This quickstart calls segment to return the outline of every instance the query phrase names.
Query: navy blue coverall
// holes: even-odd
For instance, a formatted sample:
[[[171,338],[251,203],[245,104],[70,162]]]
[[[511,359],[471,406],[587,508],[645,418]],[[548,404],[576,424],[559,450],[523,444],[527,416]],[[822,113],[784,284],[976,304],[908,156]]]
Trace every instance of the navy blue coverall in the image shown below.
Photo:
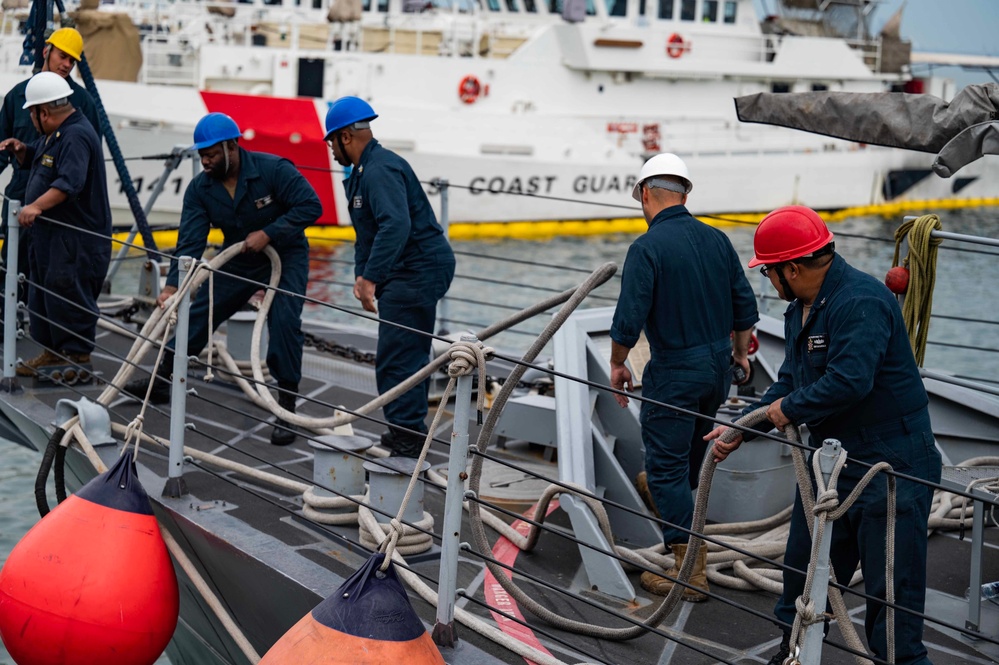
[[[720,231],[698,221],[681,205],[665,208],[652,221],[647,232],[631,244],[623,267],[621,292],[609,336],[619,344],[632,349],[644,328],[652,354],[642,376],[642,396],[712,417],[726,397],[730,383],[731,333],[750,329],[758,320],[756,300],[738,257],[729,239]],[[701,438],[713,427],[713,422],[643,402],[640,411],[648,486],[663,520],[689,529],[693,511],[691,490],[695,488],[707,445]],[[666,545],[687,542],[687,533],[663,524],[663,538]]]
[[[26,145],[33,143],[40,135],[32,123],[30,110],[22,108],[26,100],[25,91],[29,78],[13,87],[4,97],[3,103],[0,107],[0,140],[14,137]],[[6,238],[9,210],[8,199],[18,200],[25,204],[31,201],[24,201],[29,169],[28,164],[21,168],[11,152],[3,151],[0,155],[0,173],[10,164],[12,171],[11,178],[4,193],[7,198],[2,202],[2,219],[0,219],[0,231]],[[98,145],[102,134],[95,104],[89,93],[69,77],[67,80],[71,89],[70,103],[89,120],[98,136]],[[29,245],[31,229],[22,228],[20,232],[19,271],[31,280]],[[7,247],[6,242],[2,249],[2,259],[6,265]],[[0,301],[0,309],[4,305]]]
[[[186,189],[175,256],[200,258],[206,248],[210,227],[220,228],[224,236],[223,249],[244,240],[251,232],[263,230],[280,257],[282,270],[278,288],[304,296],[308,280],[309,246],[303,231],[321,216],[322,206],[313,188],[289,160],[240,148],[240,170],[234,196],[230,196],[223,183],[202,172],[195,177]],[[301,376],[301,364],[304,336],[301,327],[302,298],[276,293],[268,317],[269,342],[266,363],[281,389],[297,391]],[[213,324],[215,328],[238,311],[270,279],[271,263],[264,253],[246,252],[229,261],[214,278],[214,301]],[[206,283],[199,291],[191,307],[188,346],[189,355],[197,355],[208,343],[209,290]],[[178,264],[173,259],[167,279],[167,286],[178,286]],[[255,283],[228,277],[227,273],[251,280]]]
[[[385,393],[423,368],[428,363],[432,340],[429,336],[403,330],[387,322],[393,322],[428,333],[433,333],[437,303],[447,292],[455,271],[454,255],[417,176],[405,160],[371,138],[344,184],[352,223],[356,233],[355,256],[355,277],[362,276],[376,285],[375,295],[381,321],[378,332],[376,367],[376,381],[379,394]],[[421,386],[417,386],[384,407],[384,414],[389,424],[419,432],[427,432],[425,420],[428,411],[429,379]]]
[[[28,297],[31,335],[37,343],[56,352],[66,354],[89,354],[93,351],[99,310],[97,302],[110,262],[111,246],[111,218],[103,153],[98,136],[89,122],[79,111],[73,111],[52,135],[39,138],[26,149],[25,162],[31,164],[24,197],[25,204],[31,204],[52,187],[68,195],[66,201],[44,212],[44,216],[74,227],[69,228],[40,219],[33,225],[31,245],[32,280],[43,288],[30,284]],[[74,229],[84,229],[101,235],[79,232]]]
[[[813,445],[831,437],[841,441],[851,461],[841,472],[837,489],[841,501],[847,497],[869,466],[885,460],[901,473],[936,482],[941,478],[941,457],[936,449],[927,408],[928,399],[915,362],[898,303],[883,283],[849,266],[843,258],[836,254],[803,326],[801,301],[791,302],[785,313],[785,358],[776,381],[752,410],[782,399],[781,410],[793,424],[808,424]],[[886,598],[885,559],[887,479],[879,473],[844,517],[832,524],[831,562],[839,583],[848,583],[859,561],[863,570],[866,593],[878,599]],[[932,500],[932,488],[900,478],[897,482],[896,546],[900,549],[894,563],[895,603],[919,612],[924,610],[928,516]],[[905,612],[895,611],[896,664],[929,663],[922,641],[923,620]],[[785,559],[788,566],[805,571],[810,557],[811,541],[800,495],[796,495]],[[864,623],[868,642],[876,656],[887,659],[885,606],[869,600]],[[802,594],[805,577],[784,571],[784,590],[774,610],[778,620],[791,624],[795,618],[795,599]]]

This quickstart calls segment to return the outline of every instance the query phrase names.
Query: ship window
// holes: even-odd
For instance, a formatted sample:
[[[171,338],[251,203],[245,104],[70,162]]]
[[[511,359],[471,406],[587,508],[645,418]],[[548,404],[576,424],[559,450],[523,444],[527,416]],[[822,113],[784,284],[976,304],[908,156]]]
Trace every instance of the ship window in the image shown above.
[[[791,88],[791,84],[784,82],[776,82],[771,84],[771,91],[774,93],[786,93],[790,92]]]
[[[498,12],[501,10],[501,6],[499,0],[487,0],[487,6],[490,11],[494,12]]]
[[[524,0],[524,7],[526,12],[533,13],[537,13],[537,6],[535,0]]]
[[[548,0],[547,4],[549,13],[556,14],[562,14],[564,5],[564,0]],[[586,14],[593,17],[596,13],[594,2],[594,0],[586,0]]]
[[[659,0],[658,18],[668,20],[673,18],[674,14],[674,0]]]
[[[366,12],[371,10],[371,0],[362,0],[362,10]]]
[[[639,16],[644,17],[646,12],[646,0],[639,0]]]
[[[606,0],[607,11],[609,16],[621,17],[626,16],[627,10],[627,0]]]
[[[695,12],[696,0],[681,0],[680,18],[684,21],[695,21]]]
[[[827,91],[830,87],[826,84],[821,84],[817,83],[811,85],[811,90],[817,92],[823,91]]]
[[[508,12],[518,12],[519,10],[516,0],[505,0],[506,7]]]
[[[378,0],[377,7],[377,11],[380,12],[387,13],[389,6],[389,0]]]
[[[704,0],[702,7],[702,22],[717,22],[718,18],[718,0]]]
[[[737,10],[737,2],[734,0],[726,0],[724,7],[724,23],[733,24],[736,22]]]

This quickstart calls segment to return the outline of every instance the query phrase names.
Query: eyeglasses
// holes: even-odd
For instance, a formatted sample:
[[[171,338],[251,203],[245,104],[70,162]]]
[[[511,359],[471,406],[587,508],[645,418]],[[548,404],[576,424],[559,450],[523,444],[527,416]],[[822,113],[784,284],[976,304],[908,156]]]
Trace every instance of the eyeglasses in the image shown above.
[[[770,271],[772,267],[768,265],[764,265],[760,267],[760,272],[763,276],[768,278],[769,276]],[[775,267],[777,266],[772,266]]]

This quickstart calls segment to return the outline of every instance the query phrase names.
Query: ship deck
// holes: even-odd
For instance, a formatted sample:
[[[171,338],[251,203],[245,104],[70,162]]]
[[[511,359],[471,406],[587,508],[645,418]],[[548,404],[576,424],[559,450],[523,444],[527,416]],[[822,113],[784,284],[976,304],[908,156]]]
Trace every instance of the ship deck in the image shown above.
[[[167,470],[165,451],[144,446],[139,459],[140,475],[161,520],[183,546],[260,654],[363,563],[369,553],[359,545],[358,526],[318,526],[303,517],[301,495],[259,484],[240,474],[188,460],[183,473],[189,494],[179,499],[160,498]],[[744,592],[713,586],[714,598],[701,604],[682,603],[659,629],[634,640],[615,642],[562,632],[523,611],[527,635],[565,663],[765,663],[778,644],[779,632],[770,621],[775,595],[764,592]],[[313,453],[303,436],[286,449],[269,445],[269,415],[251,404],[234,385],[221,381],[207,383],[194,379],[197,395],[188,399],[188,446],[311,484]],[[534,552],[516,555],[517,581],[533,597],[562,616],[606,626],[628,626],[627,618],[640,620],[652,613],[660,599],[644,595],[636,571],[629,574],[639,598],[631,605],[588,590],[578,548],[561,536],[572,533],[565,512],[554,510]],[[301,391],[309,400],[298,412],[328,416],[332,404],[354,409],[375,396],[373,367],[307,349]],[[971,547],[970,534],[936,532],[929,540],[927,614],[964,627]],[[168,653],[174,665],[248,662],[194,591],[191,580],[180,571],[182,619]],[[999,663],[999,645],[959,635],[955,630],[927,624],[925,642],[935,665]],[[458,606],[490,622],[496,586],[484,575],[481,555],[462,552],[457,587],[466,591]],[[4,397],[6,404],[43,421],[59,399],[96,398],[103,386],[36,386],[29,381],[21,395]],[[525,659],[459,625],[459,647],[442,651],[448,663],[522,663]],[[113,377],[130,342],[125,337],[101,330],[93,365],[103,378]],[[491,453],[557,475],[556,467],[536,448],[511,442]],[[436,587],[440,552],[438,539],[430,551],[407,558],[409,567]],[[986,530],[983,580],[999,580],[999,528]],[[94,474],[84,456],[70,454],[67,472],[71,491]],[[445,493],[428,482],[424,487],[425,509],[433,515],[439,533]],[[144,431],[166,437],[169,427],[166,408],[148,408]],[[139,403],[122,397],[111,405],[112,421],[126,424],[139,412]],[[316,335],[364,350],[374,343],[360,335],[337,335],[326,328],[308,330]],[[354,433],[377,441],[382,430],[380,412],[354,423]],[[999,607],[983,601],[982,633],[999,637]],[[864,604],[851,593],[846,599],[859,633],[863,636]],[[435,468],[446,468],[448,447],[438,440],[427,458]],[[435,609],[411,593],[413,605],[430,630],[433,626]],[[827,645],[821,662],[834,664],[853,662],[852,656]],[[36,351],[30,339],[18,342],[19,357],[30,358]],[[463,523],[463,540],[470,540],[467,513]],[[829,639],[841,643],[837,628]],[[437,438],[449,439],[449,429]],[[194,377],[204,373],[192,367]]]

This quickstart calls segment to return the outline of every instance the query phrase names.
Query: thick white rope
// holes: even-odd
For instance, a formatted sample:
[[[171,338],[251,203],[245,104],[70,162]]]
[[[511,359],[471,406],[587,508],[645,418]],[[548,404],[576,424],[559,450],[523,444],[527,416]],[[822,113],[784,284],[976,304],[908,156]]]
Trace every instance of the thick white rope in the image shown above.
[[[214,271],[209,271],[208,296],[209,301],[208,312],[208,326],[207,353],[206,372],[203,380],[210,383],[214,378],[213,364],[212,361],[214,329],[213,323],[214,321],[214,297],[215,293],[214,288]]]
[[[223,605],[179,544],[165,527],[160,523],[160,531],[169,551],[194,584],[196,588],[239,648],[250,662],[255,665],[261,660],[260,656],[249,642],[244,633],[231,617]]]
[[[448,353],[451,362],[448,368],[450,379],[441,398],[441,404],[447,404],[451,394],[457,383],[458,377],[469,375],[478,369],[480,385],[485,385],[485,373],[486,355],[492,356],[493,351],[490,347],[483,347],[482,342],[459,341],[452,343]],[[445,410],[437,409],[429,429],[406,491],[395,518],[391,522],[391,529],[388,540],[383,543],[386,556],[380,570],[386,570],[392,559],[393,552],[401,538],[407,534],[406,529],[413,530],[402,525],[402,519],[422,472],[422,468]],[[479,391],[477,406],[480,413],[483,407],[484,391]],[[429,529],[434,525],[431,517]]]

